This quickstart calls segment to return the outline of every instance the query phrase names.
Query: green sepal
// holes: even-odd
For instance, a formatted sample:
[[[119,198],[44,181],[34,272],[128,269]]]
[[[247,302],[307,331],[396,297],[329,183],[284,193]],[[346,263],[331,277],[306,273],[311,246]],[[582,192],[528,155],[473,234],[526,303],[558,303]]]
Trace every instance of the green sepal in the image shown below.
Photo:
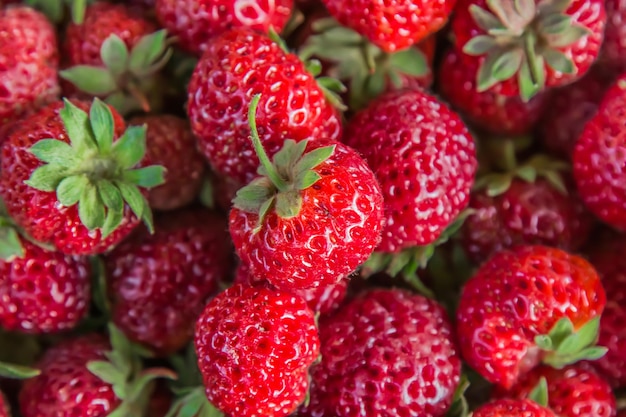
[[[87,5],[88,3],[94,0],[69,0],[71,3],[71,10],[72,22],[79,25],[83,23]]]
[[[105,67],[110,72],[112,79],[117,79],[125,73],[128,67],[129,61],[129,51],[124,41],[120,37],[115,34],[110,34],[101,45],[100,55]]]
[[[66,177],[68,173],[66,168],[50,164],[41,166],[35,169],[28,180],[25,181],[25,184],[40,191],[51,192],[55,191],[62,179]]]
[[[78,160],[76,153],[70,144],[54,139],[44,139],[35,143],[29,150],[29,152],[36,156],[40,160],[48,164],[61,164],[70,161],[77,164]]]
[[[208,400],[206,396],[204,387],[200,386],[191,390],[185,395],[175,401],[165,417],[222,417],[225,415],[212,405]]]
[[[548,386],[546,378],[542,376],[539,380],[537,384],[531,391],[528,396],[528,400],[529,399],[542,406],[548,407]]]
[[[428,71],[428,66],[426,58],[420,49],[411,47],[392,54],[389,56],[389,63],[394,70],[398,72],[416,77],[421,77],[427,75]]]
[[[11,225],[0,225],[0,259],[6,262],[10,262],[16,258],[23,258],[25,254],[23,246],[18,231]]]
[[[535,345],[546,352],[543,358],[543,363],[559,369],[582,360],[595,360],[601,358],[608,350],[604,347],[594,345],[597,344],[600,321],[600,316],[591,319],[579,329],[575,330],[569,318],[562,318],[556,323],[547,335],[539,335],[535,337]]]
[[[79,217],[84,226],[90,231],[101,228],[104,224],[105,216],[106,216],[105,209],[97,189],[96,185],[88,183],[83,189],[78,204]]]
[[[116,81],[110,72],[106,68],[84,65],[78,65],[64,70],[59,71],[59,75],[64,79],[72,83],[80,90],[86,93],[97,96],[104,96],[115,92],[118,88]]]
[[[122,169],[128,169],[133,167],[139,163],[144,156],[146,151],[146,134],[147,128],[146,124],[141,126],[132,126],[128,127],[125,133],[113,144],[112,151],[112,155]]]
[[[469,405],[465,394],[470,385],[470,381],[465,373],[462,373],[458,386],[455,390],[452,402],[450,408],[446,414],[446,417],[469,417]]]
[[[167,62],[174,51],[169,46],[167,40],[167,31],[163,29],[143,37],[135,46],[130,53],[128,69],[133,74],[137,76],[147,76],[156,69],[162,68]]]
[[[145,167],[126,171],[123,177],[125,181],[132,183],[145,188],[152,188],[160,185],[164,183],[165,168],[161,166],[149,166]]]
[[[40,370],[26,366],[11,364],[4,362],[0,362],[0,377],[15,379],[26,379],[34,377],[40,374]]]

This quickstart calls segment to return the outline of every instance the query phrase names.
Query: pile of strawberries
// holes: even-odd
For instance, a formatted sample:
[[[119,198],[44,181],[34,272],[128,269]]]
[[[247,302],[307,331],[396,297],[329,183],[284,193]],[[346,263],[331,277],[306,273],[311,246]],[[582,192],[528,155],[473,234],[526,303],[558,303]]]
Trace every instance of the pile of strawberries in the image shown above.
[[[615,0],[0,0],[0,417],[625,417],[626,413],[626,25],[626,2]]]

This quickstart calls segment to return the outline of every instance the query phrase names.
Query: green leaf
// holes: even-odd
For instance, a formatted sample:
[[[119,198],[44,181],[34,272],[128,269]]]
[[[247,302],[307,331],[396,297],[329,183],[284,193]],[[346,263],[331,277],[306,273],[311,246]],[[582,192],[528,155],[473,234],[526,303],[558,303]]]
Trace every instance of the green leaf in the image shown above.
[[[496,47],[497,47],[497,43],[494,37],[486,35],[479,35],[469,40],[463,47],[463,52],[469,55],[478,56],[485,54]]]
[[[318,148],[307,153],[302,156],[295,166],[296,175],[303,173],[312,169],[316,167],[331,157],[335,150],[335,145],[332,145],[324,147]]]
[[[23,258],[25,254],[19,235],[15,228],[9,226],[0,227],[0,259],[9,262],[16,258]],[[0,376],[1,374],[1,368],[0,370]]]
[[[608,347],[598,346],[592,346],[581,351],[579,356],[580,360],[586,360],[591,361],[599,359],[603,357],[608,351]]]
[[[107,212],[105,220],[101,230],[102,239],[104,239],[111,235],[119,226],[122,222],[124,218],[124,211],[115,210],[109,209]]]
[[[144,197],[143,199],[143,214],[142,218],[141,218],[144,224],[147,228],[150,234],[153,234],[154,232],[153,215],[148,202]]]
[[[77,155],[81,155],[88,151],[96,152],[97,148],[87,113],[73,104],[68,100],[64,98],[64,107],[59,113],[73,148]]]
[[[118,327],[111,323],[109,323],[108,328],[111,346],[112,346],[112,352],[117,353],[117,360],[114,361],[114,364],[119,368],[127,368],[129,364],[129,360],[132,356],[132,344],[124,334]]]
[[[88,184],[83,190],[78,205],[79,218],[85,227],[90,230],[94,230],[103,226],[105,218],[105,210],[96,188],[93,184]]]
[[[548,388],[547,381],[545,377],[541,377],[539,381],[529,394],[528,398],[536,403],[545,407],[548,405]]]
[[[574,74],[576,71],[573,61],[561,52],[555,49],[550,48],[546,48],[543,52],[543,56],[546,62],[550,67],[556,71],[567,74]]]
[[[271,198],[274,193],[275,195],[275,190],[273,185],[269,179],[265,177],[261,177],[254,180],[249,184],[238,190],[233,201],[234,206],[241,210],[251,213],[257,213],[264,202]]]
[[[149,67],[165,52],[166,44],[167,30],[163,29],[146,36],[142,37],[132,50],[130,54],[129,63],[129,68],[132,73],[140,73],[144,70]]]
[[[105,206],[111,210],[121,212],[123,212],[124,208],[124,201],[121,193],[119,189],[110,182],[106,180],[102,180],[97,182],[97,189],[100,197]]]
[[[288,191],[276,194],[276,212],[279,217],[286,219],[295,217],[299,214],[302,207],[302,197],[298,191]]]
[[[307,146],[308,140],[304,140],[297,142],[291,139],[286,139],[282,148],[274,155],[273,162],[281,175],[287,175],[288,173],[302,156]],[[259,168],[259,175],[266,175],[265,171],[261,165]]]
[[[62,205],[66,207],[70,207],[76,204],[80,199],[85,188],[89,186],[89,179],[84,175],[80,174],[78,175],[74,175],[64,178],[58,185],[56,190],[57,198]]]
[[[123,40],[115,34],[111,34],[102,44],[100,51],[101,58],[106,67],[107,67],[114,78],[117,79],[126,72],[128,64],[129,56],[128,50]]]
[[[146,133],[147,127],[145,126],[132,126],[128,127],[124,134],[113,144],[112,153],[120,168],[127,169],[134,167],[144,158],[146,150]]]
[[[557,321],[550,331],[548,335],[551,338],[553,346],[557,346],[567,337],[574,332],[573,324],[569,318],[565,317]]]
[[[511,176],[506,174],[495,177],[489,184],[488,182],[486,193],[488,196],[493,197],[500,195],[507,191],[510,187],[512,180]]]
[[[72,19],[73,23],[81,25],[83,23],[88,0],[72,0],[71,11]]]
[[[129,206],[137,218],[143,219],[145,206],[143,196],[135,185],[125,184],[127,183],[115,182],[120,191],[124,200]]]
[[[596,316],[587,322],[576,332],[577,340],[581,347],[587,347],[597,343],[600,326],[600,316]]]
[[[507,80],[517,73],[524,58],[524,52],[520,49],[512,49],[501,54],[495,61],[492,68],[492,77],[499,81]]]
[[[90,109],[90,117],[91,127],[100,151],[106,155],[110,150],[113,142],[115,124],[112,113],[108,105],[96,98],[93,102]]]
[[[306,61],[306,70],[314,77],[316,77],[320,75],[322,71],[322,66],[321,62],[317,59],[313,59]]]
[[[537,177],[537,171],[534,167],[529,165],[526,165],[521,167],[515,171],[515,175],[525,181],[529,183],[534,183]]]
[[[495,15],[488,11],[474,4],[469,7],[469,11],[472,17],[478,26],[485,31],[488,31],[495,28],[505,28],[500,21]]]
[[[165,172],[165,167],[153,165],[147,167],[126,171],[124,173],[124,180],[135,185],[146,188],[152,188],[164,184],[165,182],[164,176]]]
[[[520,97],[522,101],[527,102],[540,91],[540,87],[539,83],[534,82],[531,75],[530,68],[528,61],[524,60],[521,65],[518,74],[518,83],[520,90]]]
[[[411,47],[395,53],[390,56],[390,61],[391,67],[402,73],[418,77],[426,75],[428,72],[428,66],[426,58],[422,51],[415,47]]]
[[[263,222],[266,216],[269,212],[274,203],[276,198],[275,196],[271,196],[271,197],[263,202],[259,210],[258,220],[257,224],[253,230],[253,234],[258,233],[261,229],[263,225]]]
[[[547,14],[544,18],[539,20],[540,32],[545,34],[552,35],[557,35],[567,30],[571,25],[571,16],[564,14],[553,14]]]
[[[536,335],[534,339],[536,346],[543,350],[544,350],[548,351],[553,349],[552,339],[547,335]]]
[[[296,177],[295,184],[297,190],[302,190],[306,189],[310,187],[322,178],[317,172],[309,170],[303,173]]]
[[[116,81],[108,69],[101,67],[82,65],[78,65],[68,69],[59,71],[59,76],[75,85],[78,89],[86,93],[96,96],[104,96],[115,92],[118,88]]]
[[[29,179],[25,181],[25,184],[38,190],[47,192],[51,192],[55,191],[59,184],[66,174],[66,169],[57,165],[49,164],[41,166],[34,170]]]
[[[486,91],[495,85],[498,84],[498,80],[493,77],[493,67],[498,57],[498,55],[495,51],[487,55],[484,61],[481,65],[477,73],[476,86],[477,92],[482,92]]]
[[[29,152],[36,156],[40,160],[45,163],[70,166],[77,162],[76,153],[68,143],[55,139],[43,139],[35,143],[29,150]]]
[[[117,367],[113,364],[109,362],[105,361],[92,361],[87,363],[86,367],[91,373],[95,375],[103,381],[109,384],[114,385],[118,385],[124,383],[124,376]]]
[[[17,379],[25,379],[34,377],[40,374],[40,370],[24,366],[16,365],[3,362],[0,362],[0,377],[10,378]]]
[[[589,34],[589,30],[582,26],[577,25],[573,25],[558,34],[552,35],[548,37],[548,46],[555,48],[562,48],[570,45],[578,41]]]
[[[64,5],[61,1],[39,0],[25,0],[24,3],[30,6],[39,10],[47,16],[49,20],[55,23],[59,23],[63,19],[64,11]]]

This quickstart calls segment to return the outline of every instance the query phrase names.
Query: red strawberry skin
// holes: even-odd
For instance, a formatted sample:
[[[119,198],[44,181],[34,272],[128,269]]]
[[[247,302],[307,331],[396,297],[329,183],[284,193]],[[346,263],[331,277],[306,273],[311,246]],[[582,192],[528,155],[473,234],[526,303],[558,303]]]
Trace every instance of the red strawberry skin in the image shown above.
[[[593,371],[582,365],[574,365],[559,369],[554,369],[547,366],[540,366],[534,369],[521,380],[508,392],[502,392],[502,395],[523,399],[527,397],[537,385],[542,377],[546,379],[548,391],[548,407],[559,416],[578,417],[616,417],[616,401],[610,385]]]
[[[558,417],[551,411],[528,399],[499,399],[481,406],[473,412],[472,417]]]
[[[304,399],[308,385],[307,370],[319,355],[319,341],[313,312],[308,309],[304,300],[290,294],[261,287],[235,285],[218,295],[207,305],[196,326],[195,345],[208,399],[225,414],[244,417],[261,416],[271,416],[280,417],[289,415]]]
[[[427,417],[444,416],[450,404],[460,377],[460,360],[453,338],[452,329],[444,310],[432,300],[401,290],[373,290],[363,294],[320,322],[321,362],[312,369],[311,403],[303,412],[304,416],[319,417],[323,416],[350,417],[360,416],[377,417],[417,415]]]
[[[626,70],[626,4],[621,0],[606,0],[605,5],[608,18],[607,20],[601,52],[599,59],[599,65],[610,71],[621,73]]]
[[[624,125],[624,110],[626,106],[626,75],[623,75],[606,93],[595,116],[588,121],[576,143],[573,154],[573,172],[578,188],[580,196],[590,210],[603,221],[616,228],[626,230],[626,129]]]
[[[489,381],[505,388],[511,388],[519,377],[535,366],[541,358],[540,353],[534,343],[534,336],[548,332],[559,319],[566,317],[570,319],[576,329],[603,312],[606,301],[606,295],[596,271],[586,260],[558,249],[542,246],[521,246],[511,250],[502,250],[485,262],[463,288],[457,312],[457,333],[463,356],[467,363]]]
[[[626,386],[626,325],[626,311],[624,307],[626,303],[626,240],[622,235],[610,239],[595,247],[595,251],[591,254],[590,259],[600,276],[607,295],[607,304],[600,325],[598,345],[607,347],[608,351],[606,355],[596,361],[591,362],[601,375],[605,378],[616,388]]]
[[[557,49],[573,61],[576,71],[572,74],[557,72],[545,63],[545,87],[551,87],[568,84],[581,77],[586,73],[599,55],[606,19],[606,14],[604,6],[604,0],[573,0],[564,13],[570,17],[573,24],[582,25],[588,29],[588,34],[576,42],[567,46]],[[455,12],[455,16],[451,23],[451,28],[454,35],[456,48],[461,51],[468,41],[475,36],[487,33],[477,25],[470,13],[470,6],[475,5],[490,11],[486,0],[459,0]],[[517,77],[513,77],[494,86],[492,91],[509,96],[519,96],[520,92]],[[470,60],[477,61],[477,66],[485,60],[485,56],[474,57],[466,56]],[[539,0],[534,0],[537,5]]]
[[[493,91],[477,92],[476,87],[476,74],[478,70],[478,62],[474,59],[470,59],[465,55],[454,49],[450,49],[445,54],[439,69],[439,88],[441,93],[450,104],[454,108],[464,116],[467,120],[480,129],[489,133],[499,135],[521,135],[531,131],[545,109],[547,95],[539,94],[525,104],[519,97],[503,96]]]
[[[569,251],[577,250],[585,243],[591,230],[592,220],[573,188],[569,191],[569,195],[564,195],[553,187],[547,180],[539,178],[533,184],[517,179],[513,180],[510,187],[502,194],[494,197],[489,196],[485,190],[473,192],[469,207],[476,211],[465,220],[462,230],[462,243],[465,250],[475,263],[481,263],[500,250],[523,244],[539,244],[556,247]]]
[[[0,260],[0,327],[6,330],[27,333],[41,333],[58,332],[74,328],[87,312],[90,300],[90,266],[87,259],[73,257],[46,250],[21,238],[25,256],[9,261]]]
[[[59,57],[55,30],[44,15],[28,7],[17,6],[0,9],[0,136],[10,122],[24,115],[31,113],[39,107],[57,99],[60,92],[57,76],[57,70]]]
[[[0,417],[11,417],[10,409],[9,406],[8,402],[1,391],[0,392]]]
[[[179,38],[179,45],[187,51],[200,55],[205,51],[211,38],[233,28],[246,27],[253,30],[267,33],[271,27],[278,33],[280,33],[290,17],[293,7],[293,0],[256,0],[248,2],[241,2],[226,0],[157,0],[156,5],[157,18],[170,34]]]
[[[89,371],[86,366],[88,362],[96,360],[106,360],[104,353],[111,350],[107,341],[99,335],[87,335],[79,338],[64,341],[48,350],[36,366],[42,372],[39,376],[26,380],[19,394],[19,401],[20,411],[23,417],[95,417],[106,416],[119,405],[119,400],[113,390],[112,386],[103,381]]]
[[[280,218],[273,208],[265,217],[261,228],[257,233],[253,231],[258,222],[258,215],[232,207],[230,214],[230,231],[237,254],[249,266],[251,274],[260,279],[266,280],[276,288],[288,291],[329,285],[337,282],[353,271],[368,258],[380,241],[383,217],[383,199],[376,179],[364,160],[352,149],[340,143],[331,143],[323,141],[308,142],[305,153],[331,144],[335,144],[335,150],[329,158],[313,169],[321,177],[313,186],[301,191],[302,207],[298,215],[287,219]]]
[[[78,214],[77,204],[67,208],[60,205],[54,192],[45,192],[37,190],[25,184],[34,170],[43,164],[29,150],[34,144],[43,139],[54,138],[70,143],[59,114],[64,104],[58,101],[41,109],[36,113],[26,118],[12,130],[3,143],[0,158],[2,169],[0,177],[0,195],[4,201],[11,217],[35,240],[55,245],[58,250],[65,254],[80,255],[102,253],[122,240],[139,224],[139,219],[126,207],[124,219],[118,228],[106,238],[102,240],[100,230],[91,232],[82,224]],[[114,131],[116,140],[125,132],[125,122],[115,110],[111,108],[115,127]],[[74,105],[89,113],[90,103],[73,101]]]
[[[181,208],[191,203],[197,196],[202,186],[203,176],[205,168],[204,159],[196,148],[196,141],[187,122],[182,118],[171,115],[147,115],[134,117],[129,123],[130,125],[147,125],[146,144],[146,154],[153,164],[160,165],[165,168],[165,183],[150,190],[148,198],[151,208],[158,210],[172,210]]]
[[[114,322],[129,339],[146,345],[161,355],[166,355],[176,352],[193,338],[194,324],[211,294],[216,291],[218,282],[230,273],[232,266],[231,249],[225,219],[208,210],[200,208],[190,208],[159,215],[155,219],[155,234],[151,235],[145,230],[141,230],[104,257]]]
[[[386,52],[392,52],[404,49],[424,39],[444,26],[455,4],[455,0],[438,0],[434,1],[412,0],[400,0],[392,2],[381,0],[322,0],[332,16],[342,24],[356,31]]]
[[[110,35],[114,34],[121,38],[130,50],[144,36],[157,30],[156,25],[145,18],[138,10],[134,10],[122,4],[114,4],[103,1],[98,1],[87,7],[83,24],[78,25],[73,23],[68,24],[63,43],[63,62],[64,66],[85,65],[93,65],[98,66],[103,64],[100,55],[100,49],[102,44]]]
[[[344,142],[362,154],[376,175],[383,191],[386,224],[378,251],[396,252],[408,247],[431,244],[468,204],[477,164],[473,138],[459,117],[446,106],[433,97],[423,92],[415,90],[389,93],[378,98],[364,110],[356,114],[347,127]]]
[[[335,109],[328,103],[313,77],[305,69],[303,64],[295,55],[286,53],[266,36],[243,29],[234,29],[214,38],[207,46],[207,50],[197,65],[188,88],[188,112],[193,133],[197,136],[201,150],[217,173],[247,183],[255,177],[259,162],[251,144],[247,113],[252,96],[261,94],[256,120],[259,127],[259,135],[266,151],[270,157],[279,150],[286,139],[300,140],[321,138],[335,140],[341,137],[341,122]]]

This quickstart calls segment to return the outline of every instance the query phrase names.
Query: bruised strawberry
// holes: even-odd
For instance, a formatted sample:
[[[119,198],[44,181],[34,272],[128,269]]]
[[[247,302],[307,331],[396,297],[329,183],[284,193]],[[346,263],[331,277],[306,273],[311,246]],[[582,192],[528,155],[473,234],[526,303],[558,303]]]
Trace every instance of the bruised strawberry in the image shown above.
[[[243,417],[264,416],[284,417],[290,414],[304,400],[309,384],[307,370],[319,355],[319,342],[314,315],[303,299],[287,293],[266,288],[235,285],[218,295],[207,305],[196,326],[195,345],[208,399],[225,414]]]
[[[143,220],[151,228],[152,218],[148,203],[144,197],[145,189],[163,183],[163,168],[155,166],[145,166],[145,127],[126,127],[120,115],[97,99],[92,105],[82,102],[73,103],[67,100],[51,104],[23,120],[8,136],[2,145],[0,181],[0,194],[15,222],[37,241],[54,245],[61,253],[78,255],[102,253],[121,241]]]
[[[593,346],[597,338],[600,317],[606,302],[606,296],[596,270],[582,258],[557,249],[543,246],[521,246],[510,250],[503,250],[497,253],[481,267],[463,288],[457,314],[457,333],[463,356],[467,363],[489,381],[505,388],[511,388],[519,378],[542,361],[553,366],[562,366],[586,359],[596,359],[606,353],[606,349]]]
[[[155,232],[152,236],[144,230],[136,234],[104,256],[104,260],[112,308],[112,320],[130,340],[146,345],[161,355],[170,355],[192,340],[195,322],[209,298],[217,289],[217,283],[227,277],[231,270],[231,249],[225,219],[206,209],[190,208],[158,215],[155,220]]]

